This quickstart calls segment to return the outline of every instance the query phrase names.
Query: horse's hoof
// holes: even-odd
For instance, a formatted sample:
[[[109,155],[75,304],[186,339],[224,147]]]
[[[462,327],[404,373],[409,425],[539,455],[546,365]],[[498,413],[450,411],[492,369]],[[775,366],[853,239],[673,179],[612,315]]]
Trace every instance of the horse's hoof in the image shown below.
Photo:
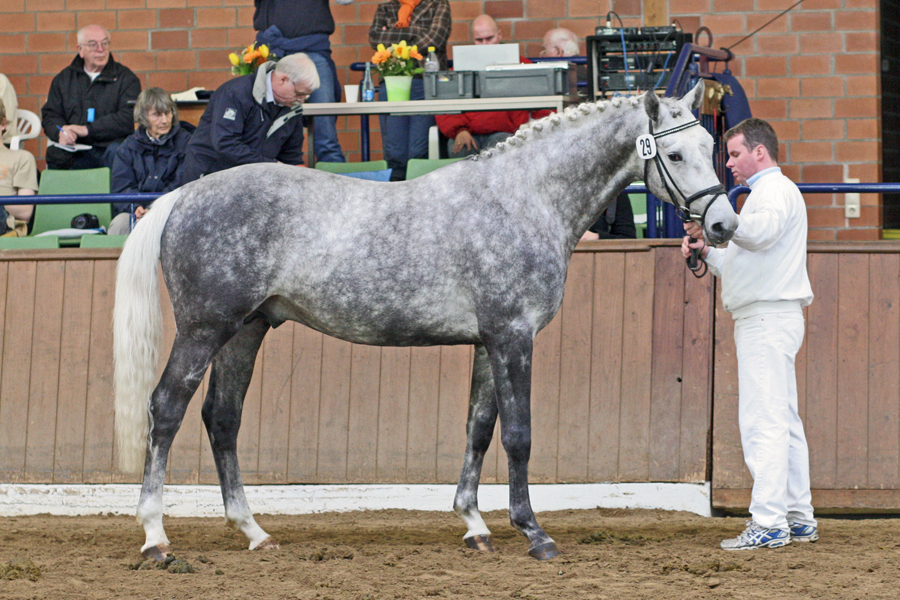
[[[543,543],[529,549],[529,555],[538,560],[546,560],[551,559],[559,555],[560,553],[554,541],[549,541],[544,543]]]
[[[162,544],[148,548],[141,553],[144,558],[148,560],[152,560],[156,562],[163,562],[171,551],[171,548],[166,545]]]
[[[281,548],[278,543],[274,541],[271,537],[268,537],[253,550],[276,550]]]
[[[479,551],[491,553],[495,552],[495,550],[492,541],[492,536],[488,534],[486,535],[475,535],[464,539],[465,543],[468,547]]]

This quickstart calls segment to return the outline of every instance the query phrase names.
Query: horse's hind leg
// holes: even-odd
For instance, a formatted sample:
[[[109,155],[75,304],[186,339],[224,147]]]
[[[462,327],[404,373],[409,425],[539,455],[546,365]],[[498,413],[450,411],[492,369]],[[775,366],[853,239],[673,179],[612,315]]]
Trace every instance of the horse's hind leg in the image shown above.
[[[146,539],[141,551],[145,557],[160,561],[170,552],[168,539],[163,528],[162,519],[163,510],[162,495],[168,455],[174,437],[180,426],[189,402],[199,384],[212,357],[234,331],[208,331],[178,332],[168,362],[159,383],[151,396],[150,407],[150,443],[145,464],[142,488],[137,513],[138,520],[145,529]]]
[[[531,447],[531,423],[530,404],[531,368],[533,340],[521,334],[500,335],[486,343],[490,358],[501,423],[501,438],[508,457],[510,505],[510,520],[512,525],[530,540],[529,554],[538,559],[549,559],[560,554],[555,543],[538,524],[531,506],[528,487],[528,465]]]
[[[468,547],[490,552],[494,551],[491,534],[478,511],[477,494],[484,457],[490,445],[498,413],[497,404],[490,362],[487,352],[483,345],[476,345],[475,351],[467,428],[467,445],[462,469],[454,501],[454,510],[465,522],[468,529],[463,539]]]
[[[264,549],[277,548],[278,544],[256,523],[246,499],[237,457],[237,438],[241,422],[242,406],[252,376],[255,358],[269,326],[264,319],[258,318],[247,324],[219,351],[213,362],[208,392],[202,410],[202,417],[207,430],[219,478],[228,524],[246,534],[250,542],[250,549]]]

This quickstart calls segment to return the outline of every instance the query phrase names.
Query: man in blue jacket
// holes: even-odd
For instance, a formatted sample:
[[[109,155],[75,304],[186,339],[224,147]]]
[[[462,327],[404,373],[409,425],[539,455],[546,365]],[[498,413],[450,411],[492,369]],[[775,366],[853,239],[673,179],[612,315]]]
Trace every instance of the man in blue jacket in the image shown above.
[[[77,32],[78,56],[52,80],[46,104],[42,107],[42,128],[52,143],[46,153],[47,166],[52,169],[79,169],[101,167],[112,167],[116,149],[123,140],[133,133],[132,106],[141,90],[141,82],[132,71],[114,60],[110,52],[110,35],[106,29],[98,25],[88,25]],[[91,148],[75,151],[76,144]]]
[[[303,52],[287,56],[276,63],[270,61],[260,66],[255,73],[232,79],[220,86],[212,96],[187,149],[187,154],[180,182],[184,184],[208,174],[245,164],[268,162],[278,162],[295,165],[303,163],[302,102],[320,86],[315,64]]]

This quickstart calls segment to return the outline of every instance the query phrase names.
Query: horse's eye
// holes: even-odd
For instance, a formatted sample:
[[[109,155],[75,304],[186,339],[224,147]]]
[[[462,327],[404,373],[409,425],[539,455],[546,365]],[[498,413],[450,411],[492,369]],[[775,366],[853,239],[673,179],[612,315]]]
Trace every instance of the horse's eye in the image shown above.
[[[683,160],[683,158],[681,154],[677,153],[669,153],[668,156],[669,160],[673,162],[679,162]]]

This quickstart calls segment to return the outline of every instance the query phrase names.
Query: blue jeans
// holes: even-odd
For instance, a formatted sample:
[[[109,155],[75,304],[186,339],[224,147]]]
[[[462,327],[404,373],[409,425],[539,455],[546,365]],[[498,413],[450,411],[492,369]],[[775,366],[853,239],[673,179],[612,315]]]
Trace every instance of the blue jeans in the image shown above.
[[[392,171],[391,180],[405,180],[406,167],[408,160],[412,158],[427,158],[428,152],[428,129],[436,123],[433,115],[400,116],[380,115],[379,119],[381,128],[384,157]],[[410,95],[410,100],[424,100],[424,84],[422,79],[413,79]],[[378,89],[379,101],[387,101],[387,95],[383,81]]]
[[[314,147],[316,160],[327,162],[346,162],[337,136],[336,123],[336,116],[319,116],[314,118]],[[339,97],[334,96],[337,85],[336,73],[327,57],[315,52],[306,53],[316,66],[320,82],[320,87],[310,95],[307,102],[314,103],[329,103],[339,101]]]

